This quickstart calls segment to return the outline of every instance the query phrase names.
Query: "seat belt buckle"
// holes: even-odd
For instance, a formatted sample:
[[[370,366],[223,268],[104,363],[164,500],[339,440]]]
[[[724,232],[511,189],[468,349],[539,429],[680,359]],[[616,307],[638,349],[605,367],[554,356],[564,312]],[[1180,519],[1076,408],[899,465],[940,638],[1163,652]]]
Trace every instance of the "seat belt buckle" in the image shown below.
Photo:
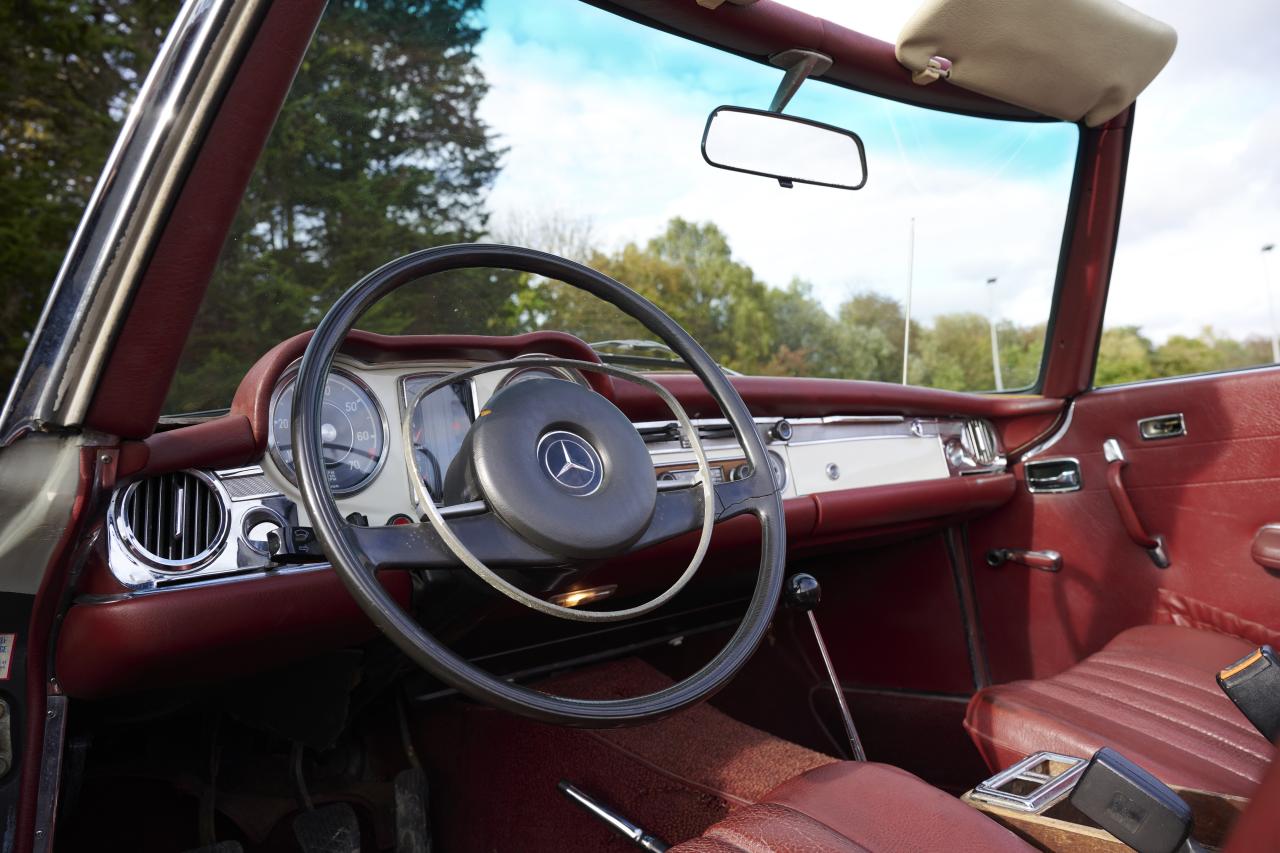
[[[1271,645],[1264,645],[1217,673],[1217,683],[1230,699],[1267,740],[1274,743],[1280,732],[1280,661]]]
[[[1104,747],[1096,752],[1070,794],[1070,803],[1127,846],[1141,853],[1163,853],[1200,848],[1189,840],[1193,825],[1193,816],[1189,805],[1164,783],[1114,750]]]

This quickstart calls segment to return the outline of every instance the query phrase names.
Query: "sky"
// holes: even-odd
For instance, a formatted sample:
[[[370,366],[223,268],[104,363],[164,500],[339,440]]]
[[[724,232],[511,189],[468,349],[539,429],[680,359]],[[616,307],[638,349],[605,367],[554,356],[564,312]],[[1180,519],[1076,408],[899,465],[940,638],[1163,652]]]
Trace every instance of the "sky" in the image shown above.
[[[480,112],[508,149],[490,199],[495,233],[535,234],[540,221],[574,222],[606,250],[649,239],[673,216],[715,223],[725,231],[736,256],[774,287],[799,277],[831,308],[858,291],[873,290],[905,301],[910,266],[915,317],[972,309],[1024,324],[1043,322],[1048,313],[1079,132],[1073,124],[985,121],[908,107],[810,80],[785,111],[855,130],[866,143],[869,180],[858,192],[799,186],[787,190],[766,179],[715,169],[703,162],[698,146],[708,112],[723,103],[766,108],[782,72],[630,22],[572,0],[488,0],[482,20],[487,28],[478,53],[490,88]],[[1206,323],[1236,337],[1268,330],[1260,245],[1280,238],[1279,112],[1265,70],[1268,58],[1280,54],[1280,35],[1261,0],[1234,3],[1229,15],[1200,0],[1136,0],[1131,5],[1173,23],[1181,40],[1171,64],[1141,99],[1107,325],[1139,325],[1158,342],[1173,333],[1196,334]],[[790,5],[891,42],[914,6],[897,0],[790,0]]]

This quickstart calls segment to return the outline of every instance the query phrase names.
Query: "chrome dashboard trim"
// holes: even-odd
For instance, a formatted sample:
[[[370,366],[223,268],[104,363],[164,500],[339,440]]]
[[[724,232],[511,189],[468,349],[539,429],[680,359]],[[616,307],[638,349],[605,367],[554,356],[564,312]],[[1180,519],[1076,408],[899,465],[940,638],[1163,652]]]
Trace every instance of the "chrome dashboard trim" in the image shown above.
[[[312,564],[292,565],[260,571],[248,571],[236,574],[228,574],[194,577],[179,585],[162,585],[152,584],[129,588],[127,592],[110,594],[83,594],[75,596],[74,603],[78,605],[89,605],[108,604],[175,590],[202,589],[238,583],[250,582],[271,577],[308,573],[330,569],[329,563],[314,563]]]
[[[170,30],[129,111],[74,234],[0,414],[0,446],[7,445],[26,432],[79,427],[83,422],[109,353],[170,210],[181,190],[184,176],[199,151],[214,115],[262,16],[269,4],[264,0],[186,0]]]
[[[211,540],[212,544],[189,559],[177,560],[162,558],[150,552],[137,538],[135,532],[121,513],[124,507],[137,490],[148,478],[137,480],[113,493],[107,511],[108,526],[119,540],[119,545],[137,561],[146,566],[150,571],[170,576],[188,575],[214,561],[232,535],[230,500],[217,477],[198,469],[188,469],[180,472],[194,477],[207,485],[221,505],[219,528]],[[158,523],[163,523],[164,519],[158,519]]]
[[[1025,462],[1038,456],[1057,444],[1068,432],[1072,424],[1075,404],[1073,399],[1067,406],[1065,415],[1061,422],[1051,435],[1044,440],[1029,449],[1021,455],[1021,461]]]

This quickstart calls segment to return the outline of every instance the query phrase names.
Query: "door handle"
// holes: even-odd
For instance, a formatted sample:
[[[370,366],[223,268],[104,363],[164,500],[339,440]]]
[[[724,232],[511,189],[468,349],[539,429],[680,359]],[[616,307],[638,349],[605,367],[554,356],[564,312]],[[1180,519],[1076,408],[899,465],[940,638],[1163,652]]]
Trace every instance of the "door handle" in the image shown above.
[[[1149,534],[1139,518],[1125,487],[1123,479],[1123,471],[1128,464],[1118,441],[1112,437],[1104,441],[1104,456],[1108,463],[1107,481],[1110,494],[1126,532],[1135,543],[1146,550],[1154,565],[1160,568],[1168,568],[1170,564],[1163,536]]]
[[[1055,493],[1079,491],[1083,485],[1078,460],[1068,457],[1030,461],[1024,464],[1024,477],[1028,490],[1034,493]]]
[[[1052,550],[1032,550],[999,548],[988,551],[986,555],[986,562],[992,567],[998,567],[1008,562],[1016,563],[1027,567],[1049,572],[1059,572],[1062,567],[1062,557],[1059,552]]]

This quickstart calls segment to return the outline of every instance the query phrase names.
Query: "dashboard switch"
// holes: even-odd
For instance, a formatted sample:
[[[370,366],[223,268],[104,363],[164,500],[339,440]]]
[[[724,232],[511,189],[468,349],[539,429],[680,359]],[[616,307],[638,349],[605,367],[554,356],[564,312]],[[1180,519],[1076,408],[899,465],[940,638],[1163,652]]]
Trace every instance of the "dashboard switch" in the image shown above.
[[[770,430],[770,434],[776,441],[786,442],[790,441],[793,435],[793,428],[790,422],[785,419],[780,419],[773,424]]]

